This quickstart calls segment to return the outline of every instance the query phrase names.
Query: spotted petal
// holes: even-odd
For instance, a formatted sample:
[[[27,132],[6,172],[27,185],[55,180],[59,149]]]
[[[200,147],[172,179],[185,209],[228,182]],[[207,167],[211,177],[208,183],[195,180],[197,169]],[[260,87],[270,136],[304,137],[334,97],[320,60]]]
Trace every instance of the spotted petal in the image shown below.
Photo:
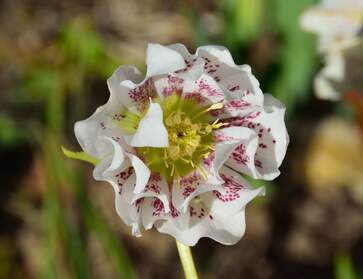
[[[134,196],[133,191],[136,181],[136,176],[131,167],[127,162],[120,167],[117,172],[113,172],[111,173],[106,171],[112,163],[112,158],[108,157],[103,160],[100,164],[95,167],[93,174],[94,178],[99,181],[105,181],[111,184],[114,190],[115,194],[115,205],[117,213],[120,217],[127,225],[132,226],[132,231],[133,235],[137,236],[141,236],[140,227],[140,218],[139,213],[137,209],[131,202]]]
[[[204,194],[201,198],[212,213],[216,212],[221,216],[227,216],[232,215],[242,210],[247,204],[249,202],[257,196],[264,194],[264,187],[256,188],[252,188],[246,180],[240,175],[236,172],[230,169],[224,167],[220,170],[220,174],[224,182],[223,186],[225,190],[224,192],[215,191]]]
[[[224,93],[222,89],[218,85],[209,75],[203,74],[196,80],[185,80],[183,90],[183,94],[184,98],[193,100],[198,103],[202,105],[206,105],[220,102],[224,100]]]
[[[174,181],[174,184],[172,190],[172,202],[176,209],[185,213],[186,213],[189,204],[191,200],[192,200],[197,196],[202,194],[208,192],[215,190],[224,191],[218,178],[211,179],[205,178],[197,171],[194,172],[179,179]]]
[[[203,237],[209,237],[223,244],[230,245],[234,244],[240,240],[245,231],[245,218],[244,211],[241,211],[233,215],[227,217],[216,214],[211,216],[204,205],[196,203],[189,207],[189,218],[184,215],[176,218],[188,218],[188,222],[180,222],[185,225],[182,227],[175,226],[174,221],[171,216],[167,221],[157,221],[155,225],[158,231],[172,236],[185,245],[189,246],[193,246]]]
[[[283,104],[279,102],[269,94],[265,94],[264,107],[243,117],[229,120],[229,124],[232,126],[240,126],[248,128],[255,131],[258,136],[258,145],[255,155],[249,158],[254,160],[255,168],[243,168],[243,164],[238,164],[238,160],[234,160],[232,158],[226,163],[238,171],[242,171],[246,174],[259,179],[271,180],[277,177],[280,173],[278,169],[279,168],[286,153],[286,151],[289,140],[286,128],[284,122],[284,118],[285,108]],[[235,150],[235,153],[243,159],[245,155],[245,147]]]

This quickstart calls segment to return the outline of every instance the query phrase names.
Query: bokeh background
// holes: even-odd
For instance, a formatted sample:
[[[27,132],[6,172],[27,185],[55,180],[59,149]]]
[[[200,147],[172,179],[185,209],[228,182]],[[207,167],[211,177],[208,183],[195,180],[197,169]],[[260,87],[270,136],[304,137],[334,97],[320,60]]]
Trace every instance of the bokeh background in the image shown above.
[[[322,59],[316,52],[316,36],[302,32],[297,20],[303,10],[317,1],[311,0],[288,1],[284,0],[168,1],[164,0],[61,0],[1,0],[0,6],[0,278],[183,278],[173,238],[150,230],[140,238],[131,237],[130,231],[117,216],[113,203],[113,190],[109,185],[93,181],[91,165],[66,159],[61,152],[61,145],[74,150],[79,149],[73,134],[73,122],[87,117],[108,98],[106,80],[119,64],[132,64],[145,71],[144,59],[147,42],[166,44],[180,42],[186,44],[191,51],[204,44],[220,44],[229,48],[237,64],[250,64],[264,91],[270,92],[287,105],[286,119],[291,139],[281,176],[273,182],[253,182],[267,187],[267,196],[256,199],[247,209],[247,231],[245,237],[235,246],[225,246],[204,238],[192,249],[201,278],[320,278],[355,279],[363,277],[363,101],[359,92],[349,92],[338,102],[321,101],[313,95],[313,78],[322,66]]]

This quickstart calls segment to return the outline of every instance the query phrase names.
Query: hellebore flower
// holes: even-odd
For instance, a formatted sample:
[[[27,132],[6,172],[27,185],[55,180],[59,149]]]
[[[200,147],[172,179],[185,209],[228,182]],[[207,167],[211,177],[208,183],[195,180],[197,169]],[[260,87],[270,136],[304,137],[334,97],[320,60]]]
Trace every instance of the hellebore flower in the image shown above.
[[[324,60],[326,65],[316,77],[314,86],[317,96],[322,99],[335,100],[340,99],[341,93],[336,88],[335,84],[344,81],[347,70],[344,55],[344,51],[355,46],[361,42],[363,27],[363,0],[324,0],[319,4],[305,11],[300,18],[300,24],[305,31],[316,33],[319,37],[318,44],[318,51],[324,55]]]
[[[241,174],[258,179],[272,180],[279,175],[279,168],[285,155],[288,142],[288,137],[284,122],[285,107],[270,95],[264,95],[249,66],[236,66],[227,48],[217,46],[205,46],[197,49],[196,54],[192,54],[181,44],[165,46],[150,44],[147,49],[146,61],[147,70],[145,79],[135,67],[120,66],[107,81],[111,96],[108,102],[97,109],[91,117],[75,124],[75,134],[88,160],[96,163],[93,175],[96,180],[109,182],[114,188],[117,213],[125,223],[132,227],[133,235],[140,236],[142,228],[149,229],[154,226],[159,232],[170,234],[186,246],[194,246],[201,237],[209,237],[223,244],[234,244],[243,236],[245,229],[245,205],[255,197],[264,193],[264,188],[253,188]]]

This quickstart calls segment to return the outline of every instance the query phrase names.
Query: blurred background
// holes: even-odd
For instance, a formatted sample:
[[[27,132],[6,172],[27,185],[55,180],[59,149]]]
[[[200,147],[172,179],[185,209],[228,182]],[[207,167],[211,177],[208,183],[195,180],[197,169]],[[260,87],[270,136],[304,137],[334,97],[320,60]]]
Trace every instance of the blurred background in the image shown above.
[[[143,238],[134,238],[115,212],[113,187],[93,180],[91,165],[66,159],[61,152],[61,144],[73,150],[80,149],[73,134],[73,122],[86,118],[108,99],[106,80],[119,64],[132,64],[145,71],[144,59],[147,43],[152,42],[164,44],[182,42],[194,53],[197,46],[207,44],[220,44],[229,48],[237,64],[250,64],[264,92],[270,92],[287,105],[286,119],[291,141],[279,178],[270,183],[258,181],[253,183],[267,186],[267,196],[256,200],[247,207],[247,229],[245,237],[235,246],[225,246],[204,238],[192,249],[201,278],[325,278],[352,279],[363,278],[363,98],[358,89],[345,93],[339,102],[322,101],[314,96],[313,78],[322,67],[322,58],[316,51],[316,36],[301,31],[298,20],[302,11],[317,2],[313,0],[286,1],[282,0],[170,1],[162,0],[62,0],[1,0],[0,8],[0,278],[183,278],[174,239],[151,230],[143,233]],[[351,67],[361,68],[362,52],[356,52]],[[354,81],[363,83],[363,78],[355,76]]]

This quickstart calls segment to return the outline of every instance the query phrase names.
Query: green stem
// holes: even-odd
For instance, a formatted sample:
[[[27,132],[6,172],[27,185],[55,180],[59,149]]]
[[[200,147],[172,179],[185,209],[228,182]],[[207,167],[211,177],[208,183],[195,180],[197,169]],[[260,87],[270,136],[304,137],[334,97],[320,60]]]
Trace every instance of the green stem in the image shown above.
[[[177,247],[184,272],[185,276],[186,279],[198,279],[198,277],[194,263],[194,262],[190,247],[182,244],[177,241],[176,240]]]

